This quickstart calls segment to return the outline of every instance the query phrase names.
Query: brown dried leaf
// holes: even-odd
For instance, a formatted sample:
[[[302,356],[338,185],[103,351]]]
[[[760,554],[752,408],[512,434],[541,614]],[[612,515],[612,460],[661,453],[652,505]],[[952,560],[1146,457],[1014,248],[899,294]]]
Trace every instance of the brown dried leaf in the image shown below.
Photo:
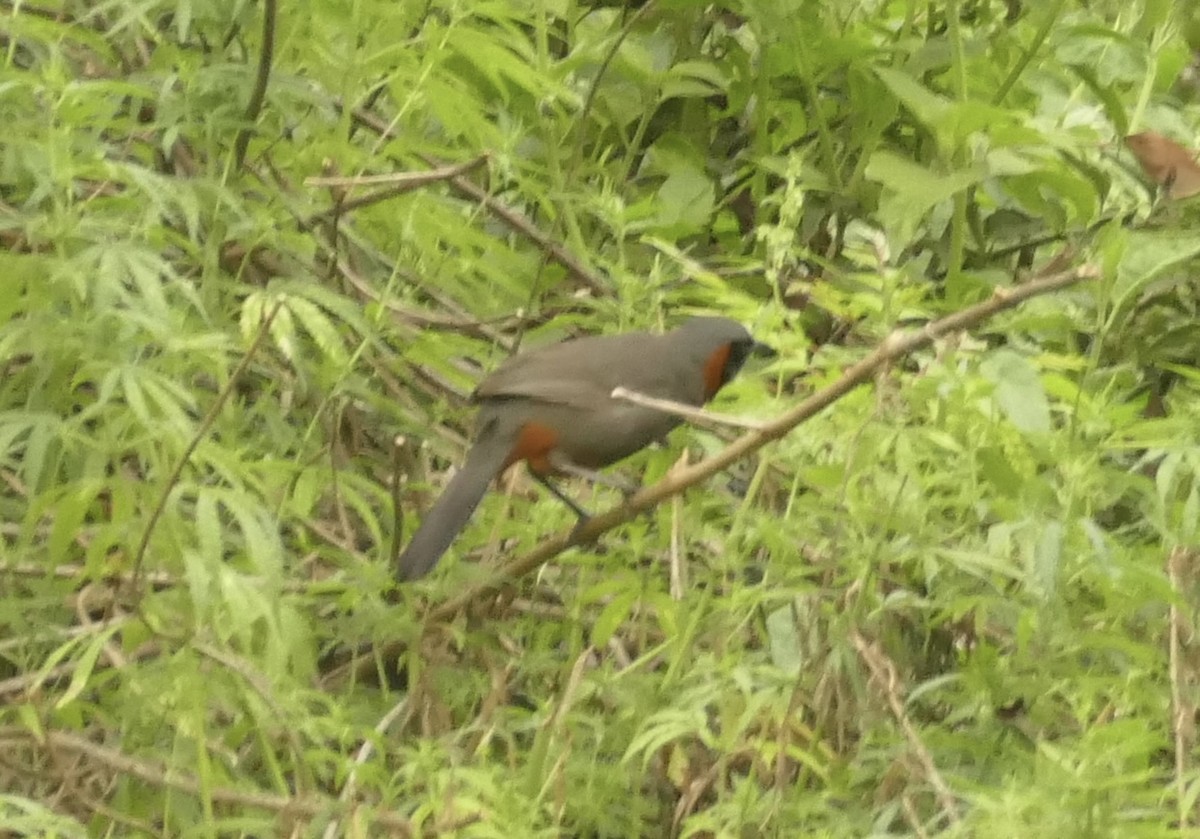
[[[1148,177],[1158,185],[1166,187],[1168,196],[1173,200],[1184,199],[1200,193],[1200,165],[1196,160],[1198,151],[1187,148],[1156,132],[1147,131],[1125,137],[1125,141]]]

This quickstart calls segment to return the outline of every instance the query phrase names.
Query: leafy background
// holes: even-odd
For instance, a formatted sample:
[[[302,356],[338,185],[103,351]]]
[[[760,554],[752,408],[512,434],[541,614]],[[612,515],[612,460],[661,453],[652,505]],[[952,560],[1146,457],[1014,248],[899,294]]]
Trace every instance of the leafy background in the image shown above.
[[[1186,207],[1158,202],[1119,139],[1146,128],[1200,146],[1199,15],[1189,4],[1056,0],[650,2],[293,2],[107,0],[1,6],[0,343],[0,813],[8,831],[44,835],[868,836],[1175,836],[1194,830],[1199,785],[1195,741],[1199,374],[1195,269],[1200,237]],[[726,312],[782,351],[722,395],[719,410],[767,418],[828,382],[885,336],[981,299],[1054,261],[1099,266],[1100,280],[1029,304],[905,360],[740,468],[510,585],[503,599],[426,626],[421,617],[504,557],[570,525],[570,516],[522,484],[492,496],[433,579],[396,593],[390,575],[396,485],[407,533],[465,447],[471,385],[516,347],[580,333],[668,327],[689,311]],[[650,482],[668,471],[684,449],[715,451],[725,434],[689,429],[627,465]],[[313,186],[308,178],[434,172],[433,178],[382,189]],[[369,650],[362,666],[344,678],[346,650]],[[598,509],[618,499],[576,487]]]

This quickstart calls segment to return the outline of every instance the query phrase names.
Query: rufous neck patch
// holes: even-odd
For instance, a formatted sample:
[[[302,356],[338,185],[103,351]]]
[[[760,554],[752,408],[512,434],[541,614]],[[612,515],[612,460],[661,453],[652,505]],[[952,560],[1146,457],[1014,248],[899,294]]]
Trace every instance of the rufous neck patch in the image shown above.
[[[731,344],[727,343],[719,347],[709,358],[705,364],[703,371],[705,391],[705,401],[711,400],[725,383],[725,374],[731,351]]]

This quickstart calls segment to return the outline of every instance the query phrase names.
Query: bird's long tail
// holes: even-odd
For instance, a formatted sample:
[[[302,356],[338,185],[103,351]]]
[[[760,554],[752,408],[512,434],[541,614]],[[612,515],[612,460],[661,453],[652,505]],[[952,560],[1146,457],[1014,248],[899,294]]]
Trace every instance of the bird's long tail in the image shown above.
[[[400,581],[410,581],[425,576],[435,565],[467,523],[487,490],[490,483],[506,464],[511,448],[510,440],[498,439],[498,434],[485,435],[470,449],[466,461],[425,516],[409,544],[399,557],[395,577]]]

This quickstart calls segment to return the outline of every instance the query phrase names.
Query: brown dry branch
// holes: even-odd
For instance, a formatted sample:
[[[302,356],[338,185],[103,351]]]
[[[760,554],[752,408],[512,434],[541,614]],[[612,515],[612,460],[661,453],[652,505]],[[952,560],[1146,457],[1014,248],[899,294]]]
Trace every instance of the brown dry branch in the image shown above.
[[[919,814],[911,797],[907,794],[903,794],[900,799],[905,818],[917,839],[928,839],[929,834],[923,828]]]
[[[542,230],[523,214],[502,203],[472,181],[462,176],[450,179],[449,184],[461,195],[480,204],[518,233],[524,235],[564,268],[575,278],[599,296],[607,296],[611,290],[609,284],[590,270],[562,245]],[[426,162],[436,166],[438,161],[429,157]]]
[[[669,554],[669,578],[668,591],[673,600],[679,601],[683,599],[688,588],[688,569],[683,550],[683,510],[682,495],[677,495],[672,500]],[[677,471],[688,466],[688,454],[685,450],[668,471],[668,475],[672,475]]]
[[[893,717],[900,726],[909,745],[921,765],[925,778],[933,788],[944,814],[952,824],[958,824],[960,820],[956,799],[937,769],[930,752],[924,744],[904,708],[903,687],[896,667],[877,644],[868,640],[856,631],[851,634],[851,640],[860,656],[870,671],[873,679],[881,688]]]
[[[22,728],[8,727],[0,730],[0,742],[28,744],[32,742],[52,756],[56,752],[65,752],[85,757],[118,774],[136,779],[152,787],[174,790],[216,804],[273,812],[284,820],[321,819],[333,813],[346,818],[367,805],[358,802],[344,802],[332,798],[310,794],[290,796],[233,788],[217,787],[169,766],[135,757],[77,734],[53,730],[43,731],[40,737]],[[368,820],[378,827],[390,829],[397,835],[406,837],[417,836],[418,832],[409,819],[385,809],[375,809]],[[465,822],[459,821],[452,825],[442,825],[428,834],[437,836],[440,831],[462,826]],[[478,817],[467,817],[472,822]]]
[[[1018,286],[996,290],[989,299],[958,311],[915,330],[895,330],[867,356],[847,369],[837,381],[814,393],[761,428],[742,435],[724,449],[691,466],[676,471],[628,498],[624,503],[594,516],[581,526],[544,540],[537,548],[497,568],[488,578],[471,584],[457,594],[428,608],[424,621],[428,628],[452,618],[475,602],[496,593],[501,586],[522,577],[569,548],[594,542],[604,533],[710,477],[776,439],[781,438],[858,387],[873,380],[879,370],[946,335],[975,327],[1002,311],[1013,308],[1034,297],[1058,291],[1099,276],[1099,269],[1088,264],[1068,271],[1035,278]],[[361,659],[330,671],[324,680],[326,685],[339,684],[353,674],[368,676],[374,669],[373,659]],[[404,649],[402,642],[392,642],[379,651],[387,658],[396,658]]]
[[[495,343],[510,351],[513,346],[512,341],[491,325],[495,322],[507,322],[513,319],[508,316],[492,321],[464,316],[446,315],[437,315],[406,306],[379,293],[351,266],[343,258],[337,258],[336,267],[339,274],[364,299],[380,304],[405,325],[420,329],[431,328],[458,332]],[[330,254],[336,258],[335,254],[330,248]],[[518,316],[517,324],[523,320]]]
[[[83,564],[64,564],[52,567],[40,566],[34,563],[19,563],[11,565],[0,565],[0,575],[8,575],[27,578],[39,578],[54,577],[60,579],[84,580],[91,578],[88,571]],[[157,589],[173,587],[180,581],[174,576],[166,572],[156,571],[147,571],[142,576],[143,581]],[[117,573],[105,577],[117,582],[130,580],[129,575]]]
[[[635,494],[623,504],[595,516],[581,527],[547,540],[530,552],[498,568],[491,579],[479,582],[457,596],[434,606],[428,614],[428,620],[439,621],[452,617],[476,599],[493,591],[498,583],[509,582],[526,574],[570,547],[594,542],[599,536],[686,489],[703,481],[774,440],[781,438],[859,386],[872,380],[879,369],[947,334],[977,325],[992,316],[1035,296],[1055,291],[1098,276],[1098,270],[1088,266],[997,292],[988,300],[911,331],[898,330],[886,338],[870,355],[853,365],[834,383],[811,395],[789,411],[737,439],[723,450]]]
[[[608,284],[590,270],[563,246],[555,241],[522,213],[507,206],[469,179],[460,175],[449,179],[448,184],[460,195],[481,205],[515,231],[530,240],[568,271],[575,278],[598,295],[607,295],[610,290]],[[391,127],[371,112],[356,108],[350,113],[355,122],[383,137],[394,137]],[[422,155],[422,159],[430,166],[442,168],[446,164],[434,158]],[[346,107],[341,103],[337,103],[339,107]]]
[[[357,198],[338,201],[333,207],[318,214],[309,220],[310,224],[399,196],[436,182],[449,180],[471,171],[485,164],[489,156],[484,154],[460,164],[442,166],[422,172],[407,172],[370,176],[344,176],[307,178],[304,182],[306,186],[350,187],[363,185],[388,184],[388,188],[375,191]]]
[[[116,617],[100,621],[90,621],[81,625],[41,627],[29,634],[6,637],[0,641],[0,655],[38,644],[60,643],[69,640],[98,634],[112,628],[121,626],[131,619],[129,615],[123,614]]]

